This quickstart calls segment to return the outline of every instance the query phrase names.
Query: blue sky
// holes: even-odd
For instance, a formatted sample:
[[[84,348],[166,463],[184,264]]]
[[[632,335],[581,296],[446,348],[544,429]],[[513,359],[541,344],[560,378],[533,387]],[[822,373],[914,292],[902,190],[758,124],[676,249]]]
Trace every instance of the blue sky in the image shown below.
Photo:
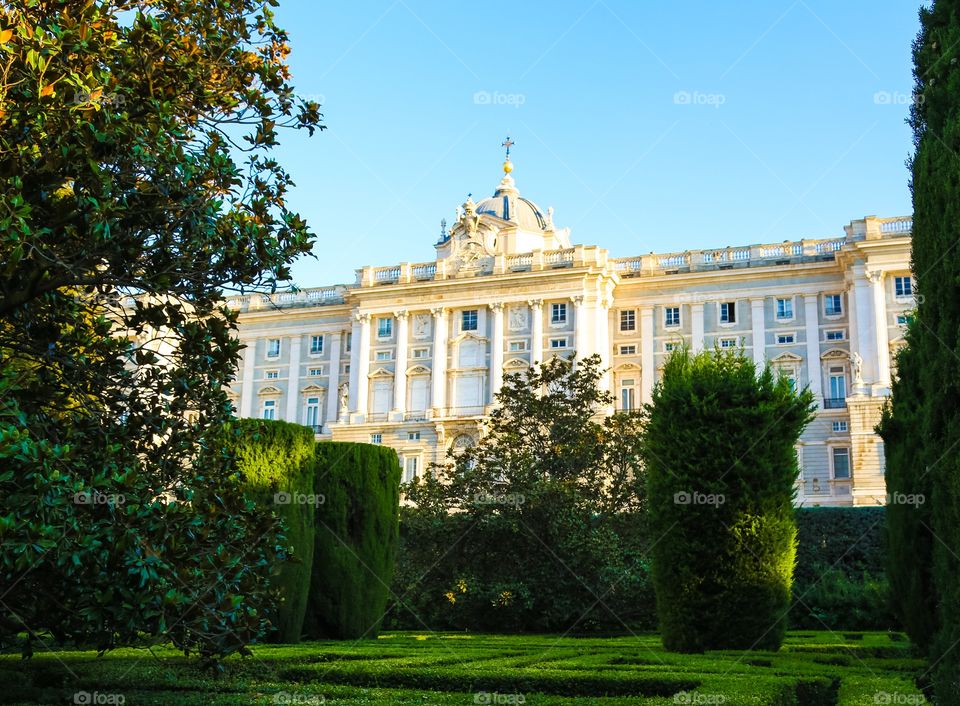
[[[503,138],[513,137],[514,175],[522,195],[555,210],[556,225],[571,227],[573,242],[606,246],[614,256],[841,235],[843,224],[866,215],[894,216],[910,213],[907,161],[913,144],[906,120],[912,83],[910,47],[918,29],[917,4],[911,0],[692,0],[666,3],[647,0],[600,0],[461,3],[419,0],[362,0],[346,3],[282,0],[276,17],[291,32],[293,80],[300,94],[320,100],[328,129],[313,137],[285,132],[277,155],[298,182],[290,201],[316,232],[315,259],[306,258],[294,265],[295,282],[302,287],[352,282],[359,266],[431,261],[442,218],[452,221],[457,204],[492,193],[499,180]]]

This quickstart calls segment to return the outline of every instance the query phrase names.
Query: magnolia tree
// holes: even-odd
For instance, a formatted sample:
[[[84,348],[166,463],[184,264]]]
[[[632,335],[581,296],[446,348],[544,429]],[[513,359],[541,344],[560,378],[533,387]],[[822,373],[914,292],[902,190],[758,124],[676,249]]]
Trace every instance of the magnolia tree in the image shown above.
[[[266,631],[265,608],[271,604],[270,575],[287,552],[276,519],[245,501],[230,457],[207,440],[232,414],[223,389],[234,375],[238,354],[234,315],[224,306],[223,289],[267,289],[289,277],[289,263],[312,246],[306,223],[286,205],[291,178],[270,155],[282,127],[312,131],[321,126],[318,105],[297,100],[289,83],[287,34],[273,22],[274,0],[124,0],[106,1],[49,0],[7,4],[0,12],[0,269],[0,640],[48,640],[47,636],[106,649],[145,638],[166,639],[210,659],[241,649]]]

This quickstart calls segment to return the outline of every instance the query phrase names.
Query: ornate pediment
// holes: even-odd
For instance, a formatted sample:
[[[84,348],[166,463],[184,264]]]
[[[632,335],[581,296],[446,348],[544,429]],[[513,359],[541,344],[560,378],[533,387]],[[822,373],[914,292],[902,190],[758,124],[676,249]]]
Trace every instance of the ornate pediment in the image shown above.
[[[393,377],[394,373],[386,368],[381,367],[371,371],[368,375],[369,378],[374,378]]]
[[[793,364],[802,362],[802,357],[796,354],[789,352],[784,352],[769,361],[775,364]]]
[[[263,395],[281,395],[281,390],[271,385],[267,385],[259,388],[258,394]]]
[[[838,348],[832,348],[822,353],[821,358],[822,360],[841,359],[845,360],[850,358],[850,355],[848,351]]]
[[[407,376],[424,375],[428,375],[432,372],[430,369],[422,365],[415,365],[408,368],[406,372]]]
[[[503,364],[504,369],[512,369],[517,370],[521,368],[530,368],[530,363],[524,359],[518,358],[514,358],[506,361]]]

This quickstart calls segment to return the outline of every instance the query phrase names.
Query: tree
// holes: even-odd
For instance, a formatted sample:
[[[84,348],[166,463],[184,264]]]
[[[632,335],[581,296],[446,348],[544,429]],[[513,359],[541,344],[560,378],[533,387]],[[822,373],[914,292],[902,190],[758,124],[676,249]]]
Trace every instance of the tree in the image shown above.
[[[813,395],[807,390],[797,393],[786,378],[776,379],[769,366],[758,374],[752,361],[735,352],[707,351],[691,356],[688,350],[679,349],[668,358],[650,406],[643,447],[650,511],[653,577],[663,646],[673,651],[698,652],[710,649],[779,649],[786,629],[796,550],[796,525],[792,509],[799,469],[794,445],[813,416]]]
[[[285,550],[276,522],[245,499],[231,456],[211,440],[232,414],[224,390],[233,377],[238,355],[235,315],[223,304],[223,289],[263,289],[288,279],[290,261],[310,249],[311,236],[304,221],[286,206],[290,177],[270,155],[281,127],[317,129],[318,105],[295,100],[289,81],[287,35],[273,20],[274,0],[100,0],[42,0],[6,5],[0,13],[0,265],[0,593],[0,638],[53,636],[106,649],[147,637],[167,639],[210,660],[240,649],[266,632],[270,577]]]
[[[915,637],[919,626],[934,626],[937,631],[930,649],[938,704],[960,704],[960,586],[960,563],[955,548],[960,545],[960,392],[960,255],[957,251],[957,235],[960,224],[960,24],[960,0],[937,0],[920,11],[921,31],[913,47],[915,92],[910,121],[914,132],[915,154],[912,161],[913,229],[912,260],[917,286],[917,310],[909,341],[909,353],[900,358],[900,380],[894,388],[893,403],[880,428],[889,444],[893,487],[927,495],[930,510],[922,509],[916,517],[891,509],[892,546],[916,539],[918,556],[893,570],[892,583],[910,604],[907,626]],[[904,573],[931,558],[932,586],[924,567],[913,585]],[[930,606],[936,606],[936,614],[931,617]]]
[[[407,497],[416,507],[405,512],[400,573],[411,582],[397,588],[412,604],[413,614],[430,616],[431,625],[505,630],[549,630],[582,628],[599,622],[620,627],[638,611],[634,589],[646,576],[644,560],[620,530],[625,516],[638,522],[643,505],[643,486],[639,469],[639,417],[628,414],[604,415],[613,397],[599,385],[602,375],[598,355],[575,361],[556,357],[522,372],[506,376],[485,430],[474,446],[450,451],[447,462],[433,468],[430,475],[405,487]],[[404,561],[422,570],[407,570]],[[457,540],[453,551],[445,540]]]

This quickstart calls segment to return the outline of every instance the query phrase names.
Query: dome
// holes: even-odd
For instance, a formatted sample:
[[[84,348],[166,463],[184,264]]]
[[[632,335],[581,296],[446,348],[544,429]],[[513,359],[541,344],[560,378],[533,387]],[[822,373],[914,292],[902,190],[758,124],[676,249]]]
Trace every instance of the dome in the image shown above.
[[[530,200],[520,197],[512,178],[507,174],[501,182],[497,190],[493,196],[482,200],[476,205],[476,213],[490,215],[505,221],[513,223],[525,230],[534,231],[543,231],[548,229],[548,219],[537,205]]]

